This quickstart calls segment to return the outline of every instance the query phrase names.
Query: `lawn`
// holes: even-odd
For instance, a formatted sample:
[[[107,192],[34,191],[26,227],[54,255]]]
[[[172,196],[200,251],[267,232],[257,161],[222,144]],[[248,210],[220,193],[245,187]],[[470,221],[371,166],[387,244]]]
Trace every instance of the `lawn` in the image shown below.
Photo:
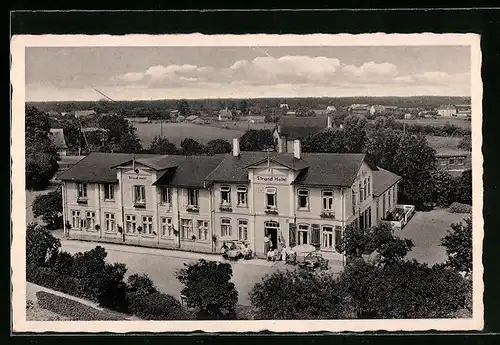
[[[241,129],[230,129],[220,128],[208,125],[200,125],[188,123],[163,123],[163,136],[172,142],[179,146],[181,141],[186,138],[191,138],[201,143],[206,144],[208,141],[216,139],[224,139],[230,142],[236,137],[240,137],[244,134],[245,130]],[[161,135],[161,125],[156,123],[136,123],[135,126],[143,147],[148,148],[155,136]]]
[[[417,212],[409,222],[397,235],[404,238],[408,238],[412,239],[415,246],[407,255],[407,259],[415,259],[420,262],[424,262],[430,264],[441,263],[446,261],[446,255],[445,248],[440,245],[440,241],[445,235],[451,224],[459,222],[463,219],[471,216],[468,214],[449,213],[446,209],[437,209],[426,212]]]
[[[471,128],[471,121],[466,119],[458,118],[439,118],[435,119],[431,118],[426,118],[420,119],[413,119],[407,120],[399,119],[395,120],[399,122],[404,122],[407,124],[411,124],[428,125],[437,126],[437,127],[445,125],[447,122],[458,127],[465,128]]]

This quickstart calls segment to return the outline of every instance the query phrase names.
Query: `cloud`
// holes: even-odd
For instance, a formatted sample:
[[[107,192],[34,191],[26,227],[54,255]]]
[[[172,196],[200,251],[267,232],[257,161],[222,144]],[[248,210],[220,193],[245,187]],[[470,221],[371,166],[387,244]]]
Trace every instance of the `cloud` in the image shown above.
[[[470,72],[462,73],[450,74],[445,72],[439,71],[430,71],[426,72],[410,75],[396,77],[392,79],[393,82],[405,85],[463,85],[465,86],[470,84]]]
[[[385,63],[376,63],[372,61],[364,63],[358,67],[354,65],[343,65],[342,70],[345,74],[354,76],[363,79],[377,78],[384,77],[394,77],[398,75],[398,70],[397,66],[391,63],[383,62]]]

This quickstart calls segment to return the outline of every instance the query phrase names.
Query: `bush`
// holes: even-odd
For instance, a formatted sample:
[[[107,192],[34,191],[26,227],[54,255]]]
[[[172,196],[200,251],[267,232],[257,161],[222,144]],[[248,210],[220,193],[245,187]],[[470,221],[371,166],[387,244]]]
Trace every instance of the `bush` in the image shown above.
[[[54,191],[46,194],[38,195],[33,202],[32,207],[34,217],[42,217],[43,222],[45,222],[47,228],[51,230],[58,229],[62,228],[63,224],[63,218],[62,214],[63,210],[62,203],[62,192],[58,189]]]
[[[26,262],[27,266],[32,265],[36,265],[41,266],[53,261],[55,258],[61,246],[60,240],[56,238],[44,227],[31,222],[27,227],[26,236]]]
[[[73,256],[70,253],[62,251],[63,252],[59,252],[55,259],[53,266],[54,271],[62,275],[71,275],[73,270],[74,260]]]
[[[137,294],[150,294],[159,292],[150,278],[145,274],[140,275],[138,274],[133,274],[128,277],[128,290]]]
[[[160,293],[144,294],[132,292],[127,294],[128,307],[131,313],[145,320],[169,320],[190,319],[189,314],[183,310],[179,301],[170,295]]]
[[[453,202],[448,209],[449,212],[452,213],[471,213],[472,211],[472,206],[470,205],[460,203],[456,202]]]
[[[115,321],[120,320],[125,320],[125,318],[102,311],[96,309],[73,300],[63,297],[48,293],[43,291],[36,292],[39,306],[43,308],[74,320],[85,321],[90,321],[111,320]]]

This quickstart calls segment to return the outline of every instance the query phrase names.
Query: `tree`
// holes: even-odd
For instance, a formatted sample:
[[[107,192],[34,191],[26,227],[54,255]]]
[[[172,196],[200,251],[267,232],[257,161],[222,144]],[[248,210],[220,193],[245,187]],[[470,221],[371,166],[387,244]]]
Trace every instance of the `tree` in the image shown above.
[[[207,154],[211,155],[218,154],[230,153],[232,149],[231,145],[228,141],[221,139],[216,139],[208,142],[206,146],[206,150]]]
[[[270,148],[274,148],[274,138],[271,130],[265,129],[259,130],[250,130],[246,131],[240,139],[240,147],[242,151],[262,151]]]
[[[457,148],[460,149],[470,151],[472,150],[472,146],[471,137],[470,135],[465,135],[460,141]]]
[[[140,275],[136,273],[129,276],[128,279],[128,291],[136,294],[143,295],[150,294],[159,292],[155,286],[152,280],[145,274]]]
[[[34,217],[42,217],[42,221],[46,224],[47,229],[53,230],[62,228],[63,224],[63,219],[62,214],[63,210],[62,203],[62,194],[59,189],[46,194],[42,194],[37,196],[33,202],[32,207]]]
[[[255,284],[250,293],[250,299],[255,318],[268,320],[285,319],[336,319],[341,318],[342,310],[342,298],[335,277],[331,274],[316,274],[302,270],[280,270],[264,277],[259,283]]]
[[[50,181],[58,169],[58,155],[56,150],[52,145],[49,135],[50,131],[50,121],[48,116],[37,109],[33,107],[26,107],[25,112],[25,136],[26,158],[26,188],[29,190],[42,190],[48,187]]]
[[[455,223],[451,225],[451,230],[448,230],[446,236],[441,239],[441,245],[445,247],[448,256],[447,265],[459,272],[462,272],[469,276],[472,272],[472,218],[467,218],[459,223]]]
[[[58,251],[61,246],[60,240],[54,237],[46,228],[35,223],[31,223],[27,225],[26,236],[26,262],[27,268],[30,266],[43,266],[48,262],[52,262],[57,256]]]
[[[184,263],[185,268],[181,269],[177,272],[176,277],[185,287],[180,291],[186,298],[188,307],[197,307],[200,312],[198,317],[211,319],[230,318],[235,318],[235,308],[238,298],[238,292],[236,291],[234,283],[230,282],[232,275],[232,269],[230,264],[221,262],[201,260],[194,263]]]
[[[204,154],[205,150],[204,146],[195,140],[191,138],[186,138],[182,140],[180,144],[181,148],[181,154],[184,155],[199,155]]]
[[[149,152],[153,154],[174,155],[178,154],[178,150],[175,144],[171,142],[166,138],[158,136],[156,136],[153,140],[148,150]]]
[[[347,148],[345,144],[345,133],[343,129],[339,129],[335,128],[327,131],[323,131],[315,134],[310,135],[305,138],[302,143],[302,148],[304,152],[331,153],[343,153],[347,152]]]
[[[121,116],[119,115],[110,115],[99,118],[99,126],[105,130],[106,130],[108,140],[103,151],[108,152],[139,153],[142,149],[140,140],[136,134],[136,128]]]
[[[432,185],[431,187],[433,192],[432,201],[436,202],[438,206],[447,206],[456,200],[457,192],[457,183],[456,179],[451,176],[451,174],[445,171],[440,171],[436,170],[431,173],[432,179]]]
[[[190,112],[190,107],[188,101],[184,99],[183,99],[178,102],[178,106],[179,114],[182,116],[189,116]]]
[[[240,110],[243,116],[248,114],[248,108],[249,108],[247,100],[243,99],[238,102],[238,110]]]
[[[457,182],[457,201],[463,203],[470,205],[472,205],[472,170],[465,170],[458,179]]]

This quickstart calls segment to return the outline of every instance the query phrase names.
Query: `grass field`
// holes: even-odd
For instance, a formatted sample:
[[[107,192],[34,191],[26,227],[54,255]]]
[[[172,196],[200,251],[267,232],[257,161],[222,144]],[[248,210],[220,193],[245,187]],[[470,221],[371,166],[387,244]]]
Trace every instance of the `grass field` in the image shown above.
[[[471,121],[466,119],[458,118],[439,118],[435,119],[431,118],[425,118],[421,119],[413,119],[407,120],[397,119],[398,122],[403,122],[403,121],[407,124],[431,125],[434,126],[442,126],[447,123],[449,123],[458,127],[465,128],[471,128]]]

